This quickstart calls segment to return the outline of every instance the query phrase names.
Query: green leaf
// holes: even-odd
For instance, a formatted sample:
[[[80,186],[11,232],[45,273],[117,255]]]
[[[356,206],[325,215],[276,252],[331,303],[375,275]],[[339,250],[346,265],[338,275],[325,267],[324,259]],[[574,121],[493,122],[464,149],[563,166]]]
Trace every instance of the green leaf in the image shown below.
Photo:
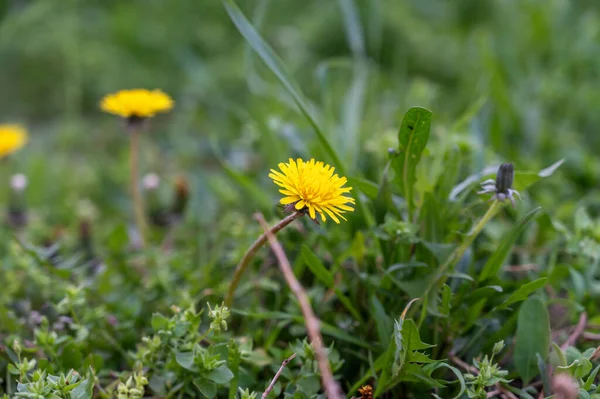
[[[345,296],[335,285],[333,274],[327,270],[327,269],[320,260],[308,246],[304,245],[302,247],[302,252],[303,258],[311,271],[317,278],[320,281],[326,286],[331,289],[333,289],[338,299],[351,313],[357,321],[362,322],[362,319],[359,312],[354,306],[348,297]]]
[[[378,184],[374,182],[364,178],[360,177],[348,177],[348,185],[363,193],[369,198],[373,200],[377,198],[379,190]]]
[[[389,345],[391,333],[393,329],[393,322],[391,318],[387,315],[383,306],[376,296],[372,295],[370,298],[370,310],[374,318],[380,345],[386,349]]]
[[[463,303],[471,304],[476,302],[484,298],[487,299],[491,297],[494,297],[498,295],[498,293],[502,293],[503,291],[502,287],[497,285],[487,286],[481,287],[473,291],[470,295],[463,299]]]
[[[218,384],[224,384],[228,382],[233,379],[234,375],[231,370],[227,367],[223,365],[213,370],[205,375],[206,378]]]
[[[558,366],[566,367],[568,363],[565,354],[561,348],[555,343],[553,341],[552,346],[558,362]]]
[[[557,367],[557,370],[570,372],[568,373],[577,379],[582,378],[589,374],[592,369],[593,365],[589,360],[582,356],[573,361],[569,366],[563,367],[561,366]]]
[[[366,349],[372,349],[371,344],[352,335],[339,328],[325,322],[321,322],[321,332],[325,335],[353,344]],[[295,316],[288,313],[280,312],[269,312],[265,311],[261,312],[250,312],[238,309],[232,309],[232,313],[254,318],[265,320],[273,319],[282,320],[292,320],[296,323],[304,325],[304,318],[301,316]]]
[[[548,278],[544,277],[523,285],[509,296],[497,309],[504,309],[513,304],[524,300],[532,293],[546,284]]]
[[[592,388],[591,387],[594,382],[597,375],[600,370],[600,365],[599,365],[591,372],[585,381],[583,386],[582,388],[587,391],[588,391]]]
[[[405,372],[400,375],[398,379],[394,383],[405,381],[415,382],[419,384],[424,384],[430,387],[435,388],[443,388],[445,382],[440,381],[433,378],[426,372],[424,368],[419,365],[415,364],[410,364],[406,366]]]
[[[175,324],[175,326],[173,330],[173,335],[178,338],[180,338],[184,336],[187,332],[191,325],[191,323],[189,322],[184,322],[180,321]]]
[[[502,240],[500,244],[484,266],[480,275],[478,281],[482,281],[489,278],[496,277],[516,240],[541,209],[540,206],[527,213]]]
[[[194,384],[203,395],[209,399],[215,397],[217,392],[217,385],[213,382],[205,378],[200,377],[193,380]]]
[[[538,174],[538,176],[542,177],[542,178],[551,176],[564,162],[566,160],[563,158],[546,168],[541,170]]]
[[[377,224],[383,224],[385,220],[385,216],[387,212],[394,209],[395,207],[392,200],[392,192],[388,176],[389,174],[389,170],[393,160],[392,158],[386,165],[383,171],[380,183],[378,188],[378,192],[374,202],[375,214],[375,219]],[[393,154],[392,157],[395,157]]]
[[[91,378],[87,378],[79,383],[70,393],[70,399],[91,399],[93,395],[94,389],[94,382]]]
[[[9,373],[15,375],[19,375],[20,373],[19,369],[16,368],[11,362],[9,365],[8,363],[8,368],[7,368]]]
[[[518,317],[515,348],[514,355],[514,364],[525,385],[538,373],[537,358],[538,353],[544,361],[547,360],[550,343],[550,331],[549,316],[545,304],[538,298],[533,297],[524,302],[519,311]]]
[[[333,288],[335,284],[334,278],[332,274],[328,271],[321,261],[308,246],[302,244],[302,255],[304,260],[315,277],[328,288]]]
[[[544,388],[544,392],[551,392],[551,386],[549,378],[548,370],[546,366],[546,362],[542,358],[538,352],[536,355],[537,359],[538,367],[543,388]]]
[[[457,379],[460,384],[461,388],[459,392],[453,399],[458,399],[462,396],[466,389],[466,384],[463,375],[459,370],[452,366],[446,363],[442,362],[430,364],[424,366],[423,369],[429,376],[438,369],[442,368],[446,368],[456,375]]]
[[[61,353],[60,358],[61,364],[67,369],[77,369],[81,367],[84,360],[83,356],[77,344],[71,342],[66,344]]]
[[[159,313],[153,313],[151,321],[151,324],[154,331],[157,332],[160,330],[164,330],[167,329],[169,323],[169,319]]]
[[[434,243],[441,242],[444,238],[444,229],[445,221],[442,215],[442,210],[435,196],[431,193],[425,193],[423,205],[421,211],[420,218],[422,222],[421,232],[421,236],[424,241]]]
[[[377,386],[373,397],[378,397],[385,389],[388,383],[391,379],[392,372],[392,368],[395,362],[395,355],[397,348],[395,341],[396,333],[396,328],[391,340],[390,338],[390,343],[386,351],[376,362],[376,367],[381,362],[380,368],[381,372],[377,380]]]
[[[405,344],[409,350],[413,351],[426,349],[434,347],[436,345],[426,344],[421,341],[419,332],[417,327],[415,323],[412,319],[408,319],[404,321],[402,336],[403,334]]]
[[[176,360],[177,363],[182,367],[186,369],[194,371],[195,370],[194,363],[194,354],[191,350],[187,352],[176,352],[175,356]]]
[[[422,153],[426,146],[429,136],[432,112],[422,107],[411,107],[405,114],[398,134],[400,155],[395,160],[395,166],[398,172],[398,176],[401,182],[400,186],[403,194],[408,206],[409,212],[412,216],[412,210],[414,206],[413,189],[416,177],[415,172]]]

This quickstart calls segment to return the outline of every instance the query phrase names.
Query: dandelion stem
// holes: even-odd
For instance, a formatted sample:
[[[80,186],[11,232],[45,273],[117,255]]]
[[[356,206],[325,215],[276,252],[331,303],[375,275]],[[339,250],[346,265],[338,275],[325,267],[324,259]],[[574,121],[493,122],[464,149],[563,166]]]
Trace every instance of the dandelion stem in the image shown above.
[[[446,273],[454,267],[455,263],[461,259],[466,251],[486,225],[497,213],[500,209],[502,202],[497,200],[495,200],[481,219],[474,225],[464,241],[453,251],[444,264],[439,267],[434,277],[430,282],[423,294],[423,303],[419,323],[419,327],[424,320],[427,312],[427,307],[429,300],[429,294],[434,287],[442,284],[446,281],[448,277]]]
[[[267,233],[263,233],[248,249],[236,267],[225,301],[225,306],[230,307],[233,301],[233,297],[236,289],[240,282],[243,275],[255,253],[266,243],[268,238]],[[304,213],[296,211],[283,219],[278,223],[272,227],[269,231],[273,235],[277,233],[292,222],[304,215]]]
[[[128,126],[131,138],[130,155],[130,175],[131,193],[132,197],[135,222],[137,226],[142,246],[145,246],[145,235],[146,229],[144,208],[139,181],[139,151],[140,127],[135,124],[130,123]]]

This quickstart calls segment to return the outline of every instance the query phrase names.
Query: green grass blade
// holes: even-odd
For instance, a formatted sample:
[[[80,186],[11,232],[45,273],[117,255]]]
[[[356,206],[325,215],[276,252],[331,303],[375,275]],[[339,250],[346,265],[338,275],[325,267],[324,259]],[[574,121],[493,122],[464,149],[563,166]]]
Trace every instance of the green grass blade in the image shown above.
[[[399,155],[396,159],[395,165],[398,171],[398,176],[400,183],[407,205],[411,221],[414,208],[413,188],[416,178],[416,168],[420,160],[421,155],[425,148],[429,137],[432,112],[426,109],[421,107],[411,107],[405,114],[398,134],[399,146]]]
[[[339,172],[345,176],[345,168],[338,155],[323,133],[313,109],[301,90],[292,79],[283,62],[270,46],[260,35],[239,8],[234,0],[222,0],[224,6],[232,21],[246,40],[271,71],[273,72],[280,82],[292,97],[302,113],[307,119],[314,129],[318,139],[325,151],[331,158]]]
[[[503,239],[497,249],[487,261],[477,281],[482,281],[486,279],[494,277],[497,275],[516,240],[533,219],[534,219],[542,208],[538,207],[526,214]]]

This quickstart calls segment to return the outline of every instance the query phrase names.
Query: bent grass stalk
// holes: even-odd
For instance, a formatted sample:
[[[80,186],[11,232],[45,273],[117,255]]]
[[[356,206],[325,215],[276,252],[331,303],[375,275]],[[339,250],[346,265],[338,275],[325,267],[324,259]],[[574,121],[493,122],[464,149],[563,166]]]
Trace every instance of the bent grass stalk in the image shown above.
[[[236,267],[227,295],[224,302],[226,306],[230,308],[234,297],[235,291],[240,282],[242,277],[250,262],[258,250],[267,242],[268,238],[267,233],[263,233],[248,249]],[[295,212],[287,216],[269,230],[270,234],[274,235],[295,220],[304,215],[304,213],[296,210]]]
[[[454,267],[455,263],[462,258],[464,254],[488,222],[497,214],[501,207],[502,202],[495,199],[494,201],[482,218],[474,225],[464,241],[452,253],[448,258],[445,263],[440,266],[434,278],[431,280],[423,294],[423,301],[418,326],[421,326],[426,316],[430,293],[433,288],[442,284],[448,279],[446,272]]]
[[[145,244],[145,238],[146,228],[144,208],[140,185],[139,184],[139,151],[140,131],[140,127],[135,124],[128,124],[128,130],[131,136],[130,155],[130,182],[135,222],[137,226],[140,237],[142,248]]]

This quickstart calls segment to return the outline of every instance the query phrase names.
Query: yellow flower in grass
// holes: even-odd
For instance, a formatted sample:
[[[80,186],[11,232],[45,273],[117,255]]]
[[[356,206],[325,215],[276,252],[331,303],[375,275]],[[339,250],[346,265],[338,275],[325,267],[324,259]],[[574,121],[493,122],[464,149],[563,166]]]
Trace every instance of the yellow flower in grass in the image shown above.
[[[280,200],[280,204],[287,205],[288,210],[294,209],[300,211],[307,211],[312,219],[316,219],[317,212],[321,217],[322,221],[326,221],[326,214],[337,223],[340,223],[339,218],[346,220],[341,214],[355,210],[346,204],[354,204],[355,199],[343,195],[351,191],[352,187],[343,187],[347,182],[346,178],[334,174],[334,168],[321,162],[317,162],[313,159],[307,162],[300,159],[294,160],[290,158],[288,163],[280,163],[278,166],[281,172],[271,169],[269,176],[281,189],[279,191],[286,196]]]
[[[4,125],[0,124],[0,158],[15,152],[25,145],[27,141],[27,133],[25,129],[19,125],[5,124]]]
[[[166,94],[160,90],[134,89],[130,90],[122,90],[116,93],[110,94],[104,97],[101,101],[100,106],[103,111],[118,115],[124,118],[146,118],[154,116],[156,113],[169,111],[173,106],[173,100]]]

